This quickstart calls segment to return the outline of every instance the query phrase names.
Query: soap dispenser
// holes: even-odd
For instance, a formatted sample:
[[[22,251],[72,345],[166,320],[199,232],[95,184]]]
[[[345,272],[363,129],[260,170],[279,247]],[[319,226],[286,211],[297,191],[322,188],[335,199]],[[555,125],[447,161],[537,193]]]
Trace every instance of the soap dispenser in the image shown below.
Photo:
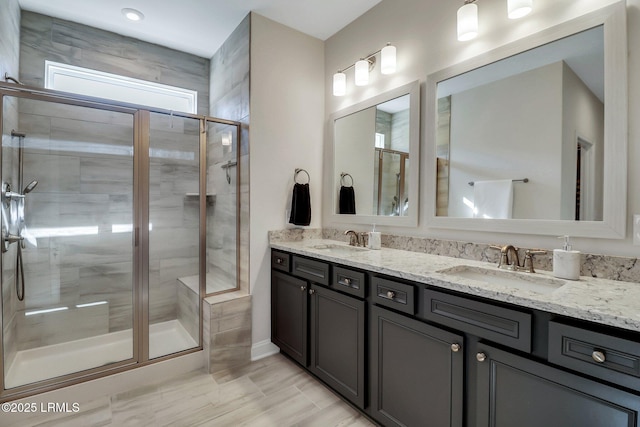
[[[581,254],[580,251],[572,250],[569,240],[569,236],[560,236],[560,238],[564,239],[563,249],[555,249],[553,255],[553,275],[558,278],[573,280],[578,280],[580,275]]]
[[[373,228],[371,232],[369,232],[368,248],[372,249],[377,250],[381,249],[381,233],[375,231],[375,224],[373,224]]]

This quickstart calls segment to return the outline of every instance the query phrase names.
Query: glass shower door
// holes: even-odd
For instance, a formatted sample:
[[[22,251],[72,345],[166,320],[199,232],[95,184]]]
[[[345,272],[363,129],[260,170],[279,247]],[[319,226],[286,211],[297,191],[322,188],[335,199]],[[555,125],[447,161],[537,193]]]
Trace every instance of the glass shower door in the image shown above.
[[[135,361],[134,273],[134,242],[132,233],[134,216],[134,112],[114,107],[94,108],[67,105],[40,99],[5,97],[3,101],[1,223],[2,227],[2,304],[4,389],[13,389],[32,383],[51,380],[80,372],[91,373]]]

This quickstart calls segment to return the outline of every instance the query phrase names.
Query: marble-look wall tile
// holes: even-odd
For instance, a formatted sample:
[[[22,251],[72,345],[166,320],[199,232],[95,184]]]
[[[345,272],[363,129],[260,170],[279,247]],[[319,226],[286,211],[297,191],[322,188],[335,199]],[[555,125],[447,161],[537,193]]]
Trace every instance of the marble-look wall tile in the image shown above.
[[[207,333],[204,339],[211,341],[203,346],[208,353],[209,372],[217,372],[250,363],[251,353],[251,295],[240,295],[229,299],[211,303],[205,301],[204,309],[206,313],[204,317],[206,324],[205,329]]]
[[[15,244],[11,249],[2,255],[1,261],[2,270],[1,275],[2,279],[0,293],[2,300],[2,335],[4,339],[0,346],[6,366],[10,365],[14,359],[17,351],[16,329],[18,304],[15,288],[14,279],[16,253]],[[0,4],[0,76],[4,77],[5,73],[15,78],[19,78],[20,30],[20,22],[21,12],[18,0],[3,0]],[[2,182],[14,181],[17,174],[17,150],[10,148],[14,138],[10,134],[12,129],[19,129],[18,122],[18,103],[16,99],[6,97],[3,102],[2,127]]]
[[[208,145],[208,186],[217,190],[216,203],[208,211],[207,234],[207,269],[214,273],[213,277],[225,283],[231,288],[238,286],[247,293],[249,280],[247,264],[249,223],[248,218],[248,154],[249,141],[248,137],[249,107],[249,83],[250,61],[249,53],[250,37],[250,16],[247,15],[212,58],[210,68],[210,77],[211,115],[242,122],[240,142],[235,140],[231,151],[225,151],[215,138]],[[230,169],[231,183],[226,182],[226,171],[219,167],[229,160],[238,161],[238,151],[241,155],[236,168]],[[240,213],[237,208],[238,198],[237,191],[240,191]],[[241,261],[238,270],[238,257]],[[238,231],[238,213],[240,218]],[[239,175],[240,183],[236,182]]]
[[[193,291],[193,290],[178,280],[177,280],[175,284],[177,292],[177,313],[176,317],[195,342],[199,342],[199,326],[200,300],[198,293]]]
[[[44,59],[164,84],[198,91],[198,114],[208,115],[209,109],[209,60],[161,46],[80,24],[31,12],[23,11],[21,23],[20,77],[25,84],[43,87]]]

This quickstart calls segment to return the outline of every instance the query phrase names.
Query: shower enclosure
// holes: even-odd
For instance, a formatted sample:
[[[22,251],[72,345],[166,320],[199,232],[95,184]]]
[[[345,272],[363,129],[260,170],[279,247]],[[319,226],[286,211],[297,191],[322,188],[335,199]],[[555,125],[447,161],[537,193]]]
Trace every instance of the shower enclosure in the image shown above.
[[[116,372],[202,349],[201,299],[205,294],[237,288],[238,204],[237,200],[239,123],[221,119],[152,109],[0,83],[2,136],[1,155],[2,178],[1,211],[1,299],[2,319],[0,400],[4,401]]]

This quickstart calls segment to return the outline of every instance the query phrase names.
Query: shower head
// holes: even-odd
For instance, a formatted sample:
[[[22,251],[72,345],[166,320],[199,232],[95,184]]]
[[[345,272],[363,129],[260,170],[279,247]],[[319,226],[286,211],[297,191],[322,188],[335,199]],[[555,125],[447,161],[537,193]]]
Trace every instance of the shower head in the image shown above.
[[[24,196],[34,190],[38,183],[38,181],[37,180],[33,180],[26,186],[23,192]]]

